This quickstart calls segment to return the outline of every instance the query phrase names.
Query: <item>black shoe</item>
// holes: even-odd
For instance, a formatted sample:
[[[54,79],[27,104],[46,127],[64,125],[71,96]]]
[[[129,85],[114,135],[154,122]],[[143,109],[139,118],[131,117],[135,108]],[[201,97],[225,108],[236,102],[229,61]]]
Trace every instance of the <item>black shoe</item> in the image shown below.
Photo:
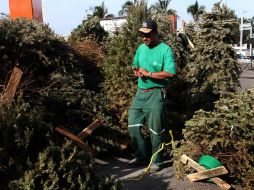
[[[147,165],[149,163],[145,160],[139,160],[136,158],[133,159],[128,162],[128,166],[131,167],[138,167]]]

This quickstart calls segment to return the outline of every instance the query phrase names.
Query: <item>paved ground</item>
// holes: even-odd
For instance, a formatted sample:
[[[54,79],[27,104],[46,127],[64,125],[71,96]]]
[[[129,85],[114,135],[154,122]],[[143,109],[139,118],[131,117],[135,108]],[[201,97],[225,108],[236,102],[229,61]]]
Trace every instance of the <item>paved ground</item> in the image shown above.
[[[127,163],[129,159],[122,156],[121,157],[111,156],[111,157],[100,159],[96,159],[97,165],[97,174],[102,175],[113,175],[117,180],[123,182],[125,190],[205,190],[203,189],[210,190],[219,190],[220,188],[214,184],[210,183],[203,182],[199,182],[191,183],[187,179],[181,180],[177,180],[174,175],[172,164],[170,160],[164,161],[164,169],[156,173],[152,174],[147,174],[140,178],[139,179],[140,174],[144,171],[145,167],[133,168],[128,167]],[[236,189],[240,190],[240,188]]]
[[[245,71],[241,74],[240,82],[241,86],[242,89],[247,89],[254,88],[254,70],[247,70]]]
[[[177,180],[175,177],[171,161],[166,159],[164,169],[159,172],[153,174],[149,174],[145,175],[142,179],[138,180],[127,180],[130,178],[134,178],[140,175],[143,171],[144,167],[132,169],[128,168],[127,162],[130,158],[129,153],[124,155],[120,155],[116,156],[112,155],[108,157],[103,157],[103,159],[99,158],[96,159],[97,165],[97,173],[100,175],[112,175],[118,180],[122,181],[124,184],[124,189],[127,190],[214,190],[221,189],[216,185],[211,183],[203,182],[198,182],[190,183],[187,179],[181,180]],[[242,63],[242,67],[245,69],[241,75],[240,82],[242,89],[248,89],[254,87],[254,70],[251,69],[251,65],[248,63]],[[232,186],[237,190],[241,190],[242,188],[236,186]],[[254,69],[254,63],[252,68]]]

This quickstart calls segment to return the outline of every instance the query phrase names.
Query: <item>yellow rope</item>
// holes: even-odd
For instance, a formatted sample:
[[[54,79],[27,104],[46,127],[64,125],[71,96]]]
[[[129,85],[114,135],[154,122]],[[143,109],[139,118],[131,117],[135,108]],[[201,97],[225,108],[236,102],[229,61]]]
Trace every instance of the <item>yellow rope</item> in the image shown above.
[[[162,144],[161,148],[154,153],[151,158],[150,161],[149,166],[148,164],[147,168],[144,169],[142,173],[136,176],[122,179],[122,181],[125,180],[141,180],[144,176],[146,174],[150,171],[150,168],[153,162],[154,157],[161,151],[163,150],[165,146],[169,146],[171,143],[173,146],[174,142],[174,138],[172,132],[172,130],[169,130],[169,133],[171,138],[171,142],[167,143],[162,143]]]
[[[151,166],[153,162],[154,157],[161,151],[164,149],[164,146],[169,146],[169,145],[174,143],[174,140],[173,135],[171,130],[170,129],[169,133],[171,137],[171,142],[164,144],[166,143],[162,143],[162,145],[160,149],[155,152],[152,156],[150,160],[150,162],[147,168],[144,169],[144,173],[147,173],[150,169]]]

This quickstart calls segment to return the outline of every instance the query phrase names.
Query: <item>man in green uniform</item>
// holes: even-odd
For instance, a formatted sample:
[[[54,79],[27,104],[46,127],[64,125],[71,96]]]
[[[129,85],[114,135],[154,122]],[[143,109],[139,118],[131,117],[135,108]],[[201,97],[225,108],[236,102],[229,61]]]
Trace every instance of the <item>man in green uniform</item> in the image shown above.
[[[133,102],[129,110],[128,125],[129,133],[132,139],[135,149],[135,158],[127,163],[132,167],[140,166],[148,163],[148,159],[146,150],[146,146],[141,129],[146,121],[149,128],[152,147],[152,153],[154,153],[162,147],[165,118],[164,114],[166,101],[166,89],[170,84],[170,80],[176,73],[173,54],[171,48],[166,44],[160,41],[159,36],[158,38],[157,23],[153,20],[145,20],[142,25],[142,27],[138,30],[142,37],[144,43],[140,45],[136,52],[132,67],[134,73],[138,78],[138,88]],[[162,155],[158,154],[154,159],[150,170],[158,171],[161,167],[162,161]]]

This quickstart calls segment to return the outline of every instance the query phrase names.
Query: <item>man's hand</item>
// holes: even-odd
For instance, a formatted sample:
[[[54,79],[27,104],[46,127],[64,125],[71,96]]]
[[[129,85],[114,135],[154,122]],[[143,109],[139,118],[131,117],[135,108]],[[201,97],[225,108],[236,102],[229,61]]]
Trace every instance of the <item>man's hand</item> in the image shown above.
[[[139,72],[142,76],[146,76],[146,78],[149,74],[150,73],[146,70],[142,68],[141,68],[138,70]]]
[[[172,78],[176,75],[165,71],[156,72],[152,72],[149,77],[149,73],[146,69],[140,68],[133,68],[133,70],[136,76],[141,77],[147,77],[155,79],[163,79]]]
[[[143,73],[142,75],[139,71],[139,68],[132,68],[133,71],[135,76],[139,77],[143,77]]]

